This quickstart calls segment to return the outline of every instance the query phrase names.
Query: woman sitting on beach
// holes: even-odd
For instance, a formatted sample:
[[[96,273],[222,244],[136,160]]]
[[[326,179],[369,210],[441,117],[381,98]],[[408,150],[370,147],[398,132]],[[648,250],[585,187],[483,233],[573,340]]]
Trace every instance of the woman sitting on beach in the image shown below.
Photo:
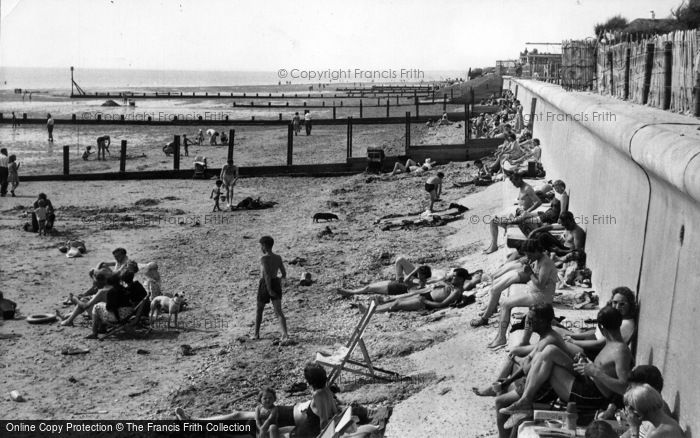
[[[636,332],[636,326],[637,306],[635,293],[625,286],[614,288],[612,292],[612,297],[608,304],[619,311],[623,318],[622,324],[620,330],[623,339],[625,343],[629,343]],[[560,326],[554,329],[561,334],[567,342],[567,349],[572,355],[581,352],[592,355],[597,354],[605,345],[605,340],[599,328],[589,330],[579,333],[572,332]]]
[[[497,335],[488,347],[493,349],[505,346],[506,342],[506,335],[510,322],[512,309],[516,307],[527,307],[537,304],[551,304],[553,299],[556,286],[558,279],[557,270],[549,256],[544,252],[538,242],[530,239],[524,243],[523,249],[529,261],[524,267],[524,273],[528,276],[529,280],[526,285],[516,284],[510,287],[511,293],[502,305]]]
[[[304,377],[313,390],[311,399],[305,402],[298,403],[293,406],[277,406],[277,428],[293,428],[295,437],[302,438],[315,438],[339,410],[337,403],[333,394],[327,386],[327,374],[323,367],[315,363],[308,363],[304,370]],[[179,420],[222,421],[245,420],[255,420],[255,411],[235,411],[229,414],[205,418],[196,418],[189,415],[181,408],[177,408],[175,414]]]
[[[147,292],[140,283],[134,280],[134,272],[128,271],[121,276],[121,280],[127,285],[124,287],[119,284],[113,284],[106,292],[104,301],[95,303],[92,310],[92,334],[86,337],[86,339],[96,339],[98,334],[104,329],[107,324],[118,324],[123,320],[132,315],[136,306],[147,297]]]
[[[494,217],[490,223],[491,242],[488,248],[484,250],[484,254],[489,254],[498,250],[498,238],[499,226],[506,228],[511,225],[516,217],[530,212],[536,209],[542,204],[541,200],[535,193],[533,188],[528,184],[524,182],[520,174],[515,173],[511,175],[509,179],[513,185],[519,189],[519,193],[518,198],[519,206],[516,211],[516,215],[502,216]]]

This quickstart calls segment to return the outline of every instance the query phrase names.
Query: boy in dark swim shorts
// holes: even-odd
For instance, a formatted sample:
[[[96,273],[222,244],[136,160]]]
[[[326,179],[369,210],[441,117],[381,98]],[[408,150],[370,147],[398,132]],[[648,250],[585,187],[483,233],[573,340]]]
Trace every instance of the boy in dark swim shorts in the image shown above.
[[[286,277],[286,271],[282,259],[279,255],[272,252],[272,248],[274,244],[274,239],[269,236],[264,236],[259,240],[263,254],[260,260],[261,264],[261,278],[259,282],[257,298],[257,308],[255,324],[255,333],[254,338],[259,340],[259,334],[264,308],[267,303],[271,302],[279,321],[284,340],[289,339],[286,323],[286,319],[281,306],[282,291],[281,284],[281,280]],[[278,271],[282,275],[278,278]]]
[[[437,176],[432,176],[428,178],[425,184],[425,191],[429,193],[430,197],[430,203],[428,211],[432,213],[433,211],[433,206],[435,201],[439,200],[439,197],[442,191],[442,184],[444,176],[443,172],[438,172]]]

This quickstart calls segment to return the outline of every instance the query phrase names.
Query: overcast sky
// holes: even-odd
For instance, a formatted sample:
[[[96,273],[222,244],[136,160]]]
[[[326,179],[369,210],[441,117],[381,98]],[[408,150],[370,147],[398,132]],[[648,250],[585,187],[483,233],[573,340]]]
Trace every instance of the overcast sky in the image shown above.
[[[0,66],[59,67],[206,70],[276,70],[280,68],[365,68],[374,69],[415,68],[425,70],[462,70],[471,66],[494,65],[496,59],[512,59],[531,42],[558,42],[592,36],[594,24],[619,13],[629,19],[650,17],[653,9],[657,18],[667,17],[680,0],[386,0],[305,0],[301,1],[269,0],[0,0],[2,22],[0,26]]]

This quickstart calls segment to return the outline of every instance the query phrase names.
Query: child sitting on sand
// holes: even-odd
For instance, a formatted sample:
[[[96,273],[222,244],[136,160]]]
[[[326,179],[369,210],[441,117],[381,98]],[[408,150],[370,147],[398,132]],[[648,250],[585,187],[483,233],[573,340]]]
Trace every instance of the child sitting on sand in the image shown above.
[[[223,181],[221,179],[217,179],[215,185],[216,185],[214,189],[212,189],[212,191],[210,195],[210,199],[214,198],[215,202],[213,212],[217,211],[221,211],[221,209],[219,205],[219,201],[222,195],[221,186],[223,185]]]
[[[89,156],[93,153],[92,148],[92,146],[87,146],[85,150],[82,155],[82,159],[85,161],[87,161],[89,160]]]
[[[256,424],[259,430],[258,438],[277,438],[279,435],[277,427],[278,419],[278,409],[275,405],[276,397],[275,391],[270,387],[265,387],[260,392],[258,398],[259,405],[256,407],[255,414],[255,418]]]
[[[2,319],[9,320],[14,319],[16,308],[17,307],[16,303],[10,300],[4,299],[3,293],[0,291],[0,315],[2,315]]]

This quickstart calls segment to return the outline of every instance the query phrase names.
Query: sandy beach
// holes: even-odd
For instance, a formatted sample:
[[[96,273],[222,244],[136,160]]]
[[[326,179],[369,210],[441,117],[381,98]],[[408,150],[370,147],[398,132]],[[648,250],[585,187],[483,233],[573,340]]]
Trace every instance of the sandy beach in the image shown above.
[[[254,400],[246,399],[232,405],[230,401],[267,383],[278,389],[282,403],[301,401],[307,393],[291,395],[284,391],[300,379],[303,366],[319,350],[345,341],[359,318],[359,312],[334,292],[338,286],[353,287],[391,276],[393,259],[398,255],[445,270],[460,264],[470,270],[494,268],[503,258],[502,251],[486,258],[480,253],[487,235],[485,226],[470,224],[471,215],[491,214],[503,206],[501,184],[484,189],[450,187],[450,182],[470,179],[469,163],[453,163],[440,168],[449,176],[440,209],[455,201],[471,208],[466,218],[442,227],[382,232],[373,222],[380,216],[423,209],[422,176],[404,175],[380,179],[372,177],[245,179],[236,190],[236,199],[252,196],[279,202],[273,209],[210,214],[209,181],[97,182],[84,191],[69,183],[26,183],[23,193],[47,192],[58,210],[57,235],[43,238],[21,231],[23,206],[29,205],[34,197],[4,198],[0,218],[0,238],[13,250],[3,262],[6,296],[18,302],[23,315],[69,309],[60,306],[68,292],[78,293],[89,287],[88,270],[102,260],[110,260],[113,247],[124,246],[136,262],[158,261],[165,291],[184,293],[191,307],[180,315],[180,330],[168,329],[162,324],[145,339],[125,336],[101,342],[82,339],[91,330],[81,317],[75,327],[31,325],[21,320],[4,322],[1,331],[18,337],[2,340],[2,386],[25,394],[25,404],[0,399],[5,418],[170,418],[177,405],[202,415],[254,407]],[[490,399],[476,398],[468,388],[489,382],[505,352],[493,353],[485,349],[493,330],[468,328],[480,305],[430,312],[376,315],[364,338],[377,365],[412,377],[404,382],[380,383],[345,375],[340,382],[342,401],[356,401],[372,407],[395,406],[386,437],[463,436],[465,430],[475,431],[473,436],[492,436],[495,432]],[[284,299],[290,330],[298,345],[283,347],[274,345],[279,336],[275,317],[267,311],[260,341],[251,341],[259,254],[258,237],[272,234],[289,270]],[[56,247],[69,238],[84,239],[88,250],[84,258],[68,259]],[[329,224],[333,235],[318,237],[327,224],[310,221],[317,211],[334,211],[342,220]],[[310,288],[296,285],[303,271],[311,272],[316,282]],[[72,356],[60,354],[67,347],[88,348],[88,354]],[[181,356],[182,343],[198,349],[194,356]]]

